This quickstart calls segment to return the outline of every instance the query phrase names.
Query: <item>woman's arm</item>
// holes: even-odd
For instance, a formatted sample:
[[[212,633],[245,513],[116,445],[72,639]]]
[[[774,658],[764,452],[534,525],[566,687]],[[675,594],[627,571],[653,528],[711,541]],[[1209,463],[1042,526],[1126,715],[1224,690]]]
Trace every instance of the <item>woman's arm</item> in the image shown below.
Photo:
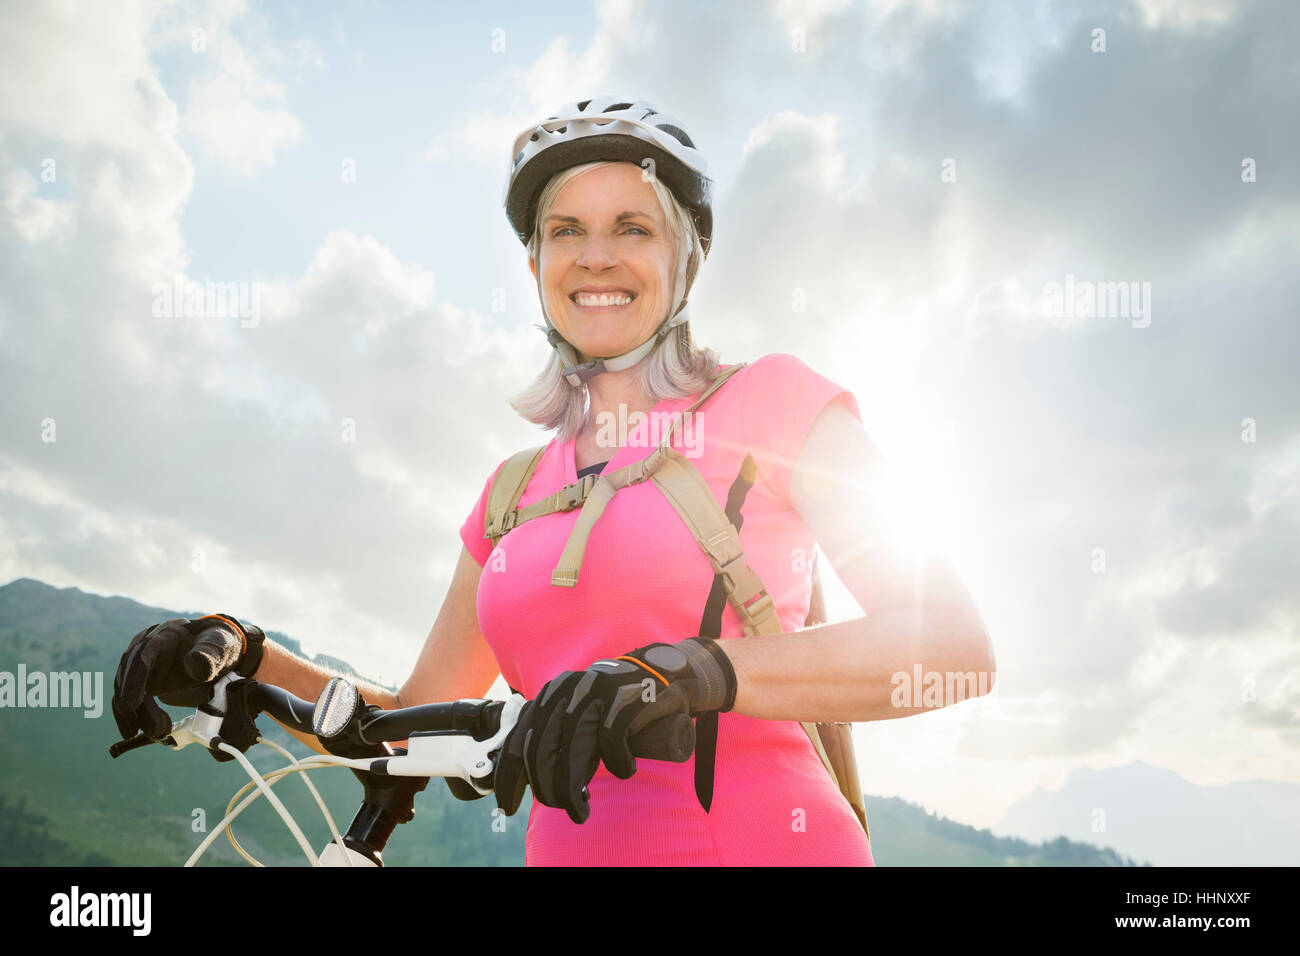
[[[996,666],[991,644],[974,601],[944,556],[913,552],[887,531],[883,460],[854,415],[836,401],[821,411],[800,452],[790,480],[790,498],[838,575],[868,616],[781,635],[759,635],[720,642],[738,674],[734,712],[765,719],[856,722],[904,717],[989,692],[993,685]],[[928,680],[933,689],[936,674],[941,693],[922,696]]]
[[[462,543],[461,553],[447,595],[410,676],[398,691],[393,706],[406,707],[433,702],[483,698],[500,673],[496,659],[480,628],[477,613],[477,592],[482,569]]]
[[[413,672],[396,694],[368,683],[358,682],[358,686],[367,703],[389,709],[431,702],[483,697],[496,678],[498,671],[496,660],[478,625],[476,599],[481,568],[462,543],[461,554],[442,607],[430,631]],[[301,698],[314,701],[333,674],[267,640],[263,659],[255,676],[257,680],[282,687]],[[324,752],[317,738],[291,731],[295,737],[315,751]]]

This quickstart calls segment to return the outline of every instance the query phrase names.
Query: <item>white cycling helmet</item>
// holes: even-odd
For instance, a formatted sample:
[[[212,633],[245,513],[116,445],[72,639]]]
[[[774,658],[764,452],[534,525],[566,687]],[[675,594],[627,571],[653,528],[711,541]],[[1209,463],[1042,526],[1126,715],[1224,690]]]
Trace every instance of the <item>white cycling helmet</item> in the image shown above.
[[[561,170],[594,161],[627,161],[641,166],[647,158],[654,161],[654,175],[668,186],[694,217],[705,258],[711,246],[713,181],[706,175],[707,164],[678,119],[657,111],[651,104],[608,95],[563,105],[554,116],[521,132],[515,141],[502,204],[520,241],[527,245],[534,231],[538,197],[550,178]],[[686,271],[689,250],[679,250],[674,300],[661,326],[644,343],[623,354],[580,363],[577,350],[560,335],[546,311],[539,261],[535,267],[545,327],[538,326],[564,362],[564,375],[575,388],[600,373],[630,368],[656,347],[674,327],[688,321]]]

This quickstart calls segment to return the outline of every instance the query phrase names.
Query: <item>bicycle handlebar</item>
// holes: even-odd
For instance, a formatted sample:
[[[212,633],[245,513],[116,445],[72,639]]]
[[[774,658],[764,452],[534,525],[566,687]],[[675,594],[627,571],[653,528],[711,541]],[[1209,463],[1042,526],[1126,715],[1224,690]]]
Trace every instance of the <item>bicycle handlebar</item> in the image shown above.
[[[295,731],[314,735],[331,755],[331,763],[351,768],[365,788],[365,798],[340,848],[331,843],[321,861],[350,852],[376,866],[382,866],[381,854],[396,825],[412,819],[414,795],[434,776],[463,779],[481,797],[492,792],[496,759],[526,700],[516,693],[507,701],[481,699],[425,704],[385,711],[364,701],[352,683],[342,678],[332,678],[314,704],[278,687],[229,673],[214,684],[212,698],[173,726],[169,736],[156,740],[142,735],[109,746],[112,758],[156,741],[178,750],[194,742],[203,745],[219,762],[237,759],[249,769],[241,754],[260,739],[254,718],[262,712]],[[695,726],[688,715],[678,714],[657,720],[629,738],[629,747],[635,757],[684,763],[694,751]],[[407,740],[408,748],[393,750],[389,742]]]
[[[357,714],[358,735],[365,744],[381,744],[429,734],[451,733],[471,736],[477,741],[487,740],[500,733],[502,712],[510,702],[486,699],[463,699],[453,702],[422,704],[387,711],[375,708]],[[694,725],[687,715],[679,714],[657,720],[629,738],[629,746],[634,756],[683,763],[693,753]],[[249,704],[285,725],[306,734],[314,734],[313,718],[317,706],[273,685],[252,681]]]

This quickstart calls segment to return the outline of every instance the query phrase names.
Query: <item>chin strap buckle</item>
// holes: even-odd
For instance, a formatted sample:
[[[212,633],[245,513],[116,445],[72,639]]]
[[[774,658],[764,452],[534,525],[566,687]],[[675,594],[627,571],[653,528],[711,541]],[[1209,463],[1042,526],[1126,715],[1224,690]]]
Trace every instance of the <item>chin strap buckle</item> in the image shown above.
[[[575,387],[579,387],[606,370],[603,358],[575,366],[565,366],[563,370],[564,377]]]

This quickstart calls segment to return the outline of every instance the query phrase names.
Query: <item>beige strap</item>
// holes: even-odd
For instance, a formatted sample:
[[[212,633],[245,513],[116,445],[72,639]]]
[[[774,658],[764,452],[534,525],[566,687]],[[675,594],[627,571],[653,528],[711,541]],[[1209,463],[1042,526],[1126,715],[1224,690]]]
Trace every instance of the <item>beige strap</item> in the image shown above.
[[[552,575],[552,585],[575,588],[590,532],[615,493],[625,487],[642,482],[651,477],[675,451],[670,446],[680,424],[687,414],[693,413],[746,363],[738,363],[729,367],[719,374],[692,404],[674,419],[658,447],[646,458],[611,473],[602,475],[583,503],[582,511],[572,530]]]
[[[729,602],[741,618],[746,636],[784,634],[773,600],[760,578],[745,562],[737,530],[720,506],[700,472],[675,450],[670,449],[667,458],[653,474],[653,480],[681,517],[709,558],[715,572],[721,575]],[[812,745],[837,788],[845,798],[870,839],[851,741],[851,724],[800,722]],[[752,457],[747,455],[740,475],[752,484],[757,473]]]
[[[629,469],[624,468],[610,475],[602,475],[585,501],[576,523],[568,538],[560,559],[552,574],[552,585],[568,587],[575,587],[587,540],[592,528],[617,490],[627,485],[631,476]]]
[[[537,517],[559,512],[566,512],[582,505],[594,487],[599,477],[595,474],[588,474],[578,481],[562,488],[553,494],[539,499],[527,506],[517,509],[515,526]]]
[[[693,413],[724,384],[733,375],[747,364],[742,362],[728,367],[722,371],[690,406],[682,412],[680,416],[675,417],[668,432],[661,443],[661,447],[669,446],[677,427],[687,414]]]
[[[721,575],[729,602],[741,618],[746,636],[784,634],[773,600],[759,577],[745,561],[736,529],[719,505],[700,472],[675,450],[670,449],[670,454],[653,475],[653,480],[684,521],[708,556],[715,572]],[[849,736],[850,725],[800,723],[835,785],[846,798],[870,839]],[[746,456],[741,475],[752,484],[757,474],[752,456]],[[835,751],[832,756],[823,739],[823,728]]]
[[[776,611],[776,605],[757,573],[746,563],[738,532],[721,507],[699,470],[674,449],[669,449],[665,461],[653,475],[653,480],[681,517],[707,555],[715,572],[721,575],[728,601],[741,619],[746,635],[775,635],[785,632]],[[752,485],[757,474],[752,455],[747,455],[742,464],[741,477]]]
[[[698,469],[674,449],[668,449],[667,456],[652,478],[688,527],[708,557],[715,573],[721,575],[728,600],[742,620],[746,635],[783,633],[774,602],[758,575],[746,563],[737,530],[721,508]],[[753,481],[754,469],[752,457],[747,456],[741,470]]]
[[[818,724],[811,722],[800,722],[826,768],[836,785],[842,792],[843,788],[838,779],[832,763],[818,731]]]
[[[512,457],[502,469],[489,492],[489,502],[485,516],[486,538],[492,539],[494,547],[504,534],[528,520],[584,506],[601,476],[588,475],[522,508],[517,508],[518,501],[528,484],[545,448],[529,449]],[[614,490],[645,480],[657,465],[659,448],[646,459],[635,463],[608,476],[612,481]],[[737,363],[721,372],[682,415],[695,411],[705,400],[746,363]],[[681,419],[675,418],[661,447],[670,442]],[[576,585],[576,567],[559,576],[564,580],[571,578]],[[581,550],[577,562],[580,567]]]
[[[545,445],[515,453],[502,467],[493,481],[489,493],[489,498],[485,512],[485,537],[491,539],[494,549],[501,538],[515,526],[517,513],[515,509],[545,450]]]
[[[823,746],[824,762],[859,820],[869,840],[869,830],[852,741],[852,724],[844,722],[824,722],[812,726]],[[811,725],[805,724],[806,731]]]

